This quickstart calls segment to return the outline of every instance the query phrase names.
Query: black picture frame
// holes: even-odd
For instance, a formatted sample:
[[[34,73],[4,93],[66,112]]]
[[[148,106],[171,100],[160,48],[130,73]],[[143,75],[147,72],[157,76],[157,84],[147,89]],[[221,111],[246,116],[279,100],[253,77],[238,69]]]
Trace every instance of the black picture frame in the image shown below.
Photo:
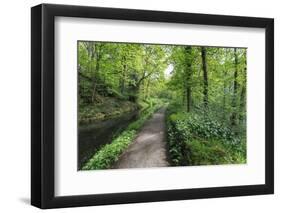
[[[98,7],[74,6],[46,4],[42,4],[31,8],[31,125],[31,204],[43,209],[50,208],[69,207],[127,203],[163,201],[189,199],[206,198],[268,194],[274,193],[274,20],[269,18],[262,18],[216,15],[185,13],[157,11],[106,8]],[[265,92],[266,96],[265,141],[265,184],[259,185],[233,186],[206,188],[153,191],[121,193],[65,196],[56,197],[54,194],[55,184],[54,180],[55,176],[54,166],[55,120],[55,108],[54,61],[55,57],[54,36],[54,21],[57,16],[70,17],[93,18],[155,22],[209,25],[246,27],[257,28],[264,28],[266,33],[265,63]]]

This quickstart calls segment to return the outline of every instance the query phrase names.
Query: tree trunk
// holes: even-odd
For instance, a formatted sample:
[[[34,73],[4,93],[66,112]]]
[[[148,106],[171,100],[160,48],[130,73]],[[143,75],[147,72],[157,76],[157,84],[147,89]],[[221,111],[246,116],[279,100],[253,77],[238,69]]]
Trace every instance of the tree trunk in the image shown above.
[[[138,87],[137,83],[138,81],[138,77],[135,73],[131,73],[129,77],[131,81],[129,81],[128,90],[129,97],[129,101],[134,102],[138,101],[137,100],[136,93],[137,95],[138,90],[137,86]]]
[[[243,112],[244,112],[246,103],[246,81],[247,83],[246,79],[247,65],[247,59],[245,59],[245,61],[244,74],[243,72],[244,77],[242,86],[240,96],[240,107],[239,112],[240,112],[239,116],[239,120],[240,124],[242,121],[243,123],[244,115],[240,113]]]
[[[98,79],[99,68],[100,62],[100,53],[101,47],[97,48],[97,46],[94,46],[93,50],[95,50],[95,53],[92,53],[92,59],[93,61],[95,56],[96,60],[96,65],[94,70],[92,70],[92,98],[91,96],[92,103],[94,103],[96,98],[96,94]]]
[[[236,126],[237,122],[237,111],[236,107],[237,103],[237,96],[238,84],[237,80],[238,74],[238,61],[237,48],[234,48],[235,65],[234,75],[233,84],[233,92],[232,105],[233,111],[231,117],[231,122],[232,126]]]
[[[242,122],[244,117],[242,113],[245,109],[245,99],[246,89],[245,85],[243,85],[241,90],[240,99],[240,105],[239,110],[240,112],[239,117],[239,121]]]
[[[189,86],[186,90],[187,104],[187,112],[190,112],[191,110],[191,89]]]
[[[147,81],[145,93],[145,98],[146,100],[149,96],[149,91],[150,83],[150,79],[147,80]]]
[[[123,63],[122,74],[120,79],[120,83],[119,87],[120,85],[120,90],[121,94],[124,94],[125,86],[125,81],[127,69],[126,61],[126,57],[125,56],[121,59],[123,60],[122,63]]]
[[[226,90],[227,88],[225,76],[227,75],[226,69],[224,66],[224,70],[223,72],[224,76],[223,91],[223,117],[222,115],[223,119],[226,119]]]
[[[188,47],[185,48],[185,53],[187,57],[186,58],[186,108],[187,112],[190,112],[191,110],[191,85],[192,67],[192,58],[191,60],[192,54],[192,48],[188,46]]]
[[[202,66],[203,70],[203,94],[204,98],[203,96],[203,101],[205,109],[209,108],[208,107],[208,75],[207,68],[206,53],[206,49],[205,47],[201,47]]]

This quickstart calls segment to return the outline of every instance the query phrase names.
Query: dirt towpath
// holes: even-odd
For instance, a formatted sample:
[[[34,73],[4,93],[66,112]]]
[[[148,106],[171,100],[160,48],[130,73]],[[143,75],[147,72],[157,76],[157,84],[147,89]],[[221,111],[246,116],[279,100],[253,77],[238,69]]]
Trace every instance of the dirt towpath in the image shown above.
[[[134,141],[130,144],[128,148],[121,156],[117,162],[114,166],[114,168],[136,168],[159,167],[164,167],[169,165],[166,154],[165,133],[165,108],[161,108],[146,122]]]

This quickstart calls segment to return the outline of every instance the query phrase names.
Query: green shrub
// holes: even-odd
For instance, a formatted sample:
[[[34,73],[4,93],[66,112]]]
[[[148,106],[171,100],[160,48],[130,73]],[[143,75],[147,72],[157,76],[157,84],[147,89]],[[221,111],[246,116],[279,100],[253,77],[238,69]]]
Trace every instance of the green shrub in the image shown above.
[[[209,165],[231,163],[246,163],[246,145],[245,138],[237,137],[230,128],[224,126],[217,121],[208,117],[192,113],[188,113],[181,111],[177,106],[173,105],[168,108],[166,117],[168,144],[170,157],[173,165],[177,166],[192,165]]]
[[[113,163],[116,162],[119,156],[123,151],[125,149],[126,149],[135,136],[136,132],[135,130],[128,130],[130,131],[125,131],[110,144],[106,145],[97,152],[83,167],[82,170],[103,169],[110,168]]]

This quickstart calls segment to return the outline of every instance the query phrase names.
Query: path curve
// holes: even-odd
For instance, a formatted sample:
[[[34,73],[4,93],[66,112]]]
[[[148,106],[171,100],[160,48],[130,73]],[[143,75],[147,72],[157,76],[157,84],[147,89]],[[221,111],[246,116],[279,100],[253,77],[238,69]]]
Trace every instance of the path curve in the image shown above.
[[[129,146],[126,151],[122,154],[117,162],[113,168],[136,168],[159,167],[164,167],[169,166],[166,153],[165,132],[165,108],[162,108],[156,112],[148,121],[146,121],[143,127],[133,142]]]

